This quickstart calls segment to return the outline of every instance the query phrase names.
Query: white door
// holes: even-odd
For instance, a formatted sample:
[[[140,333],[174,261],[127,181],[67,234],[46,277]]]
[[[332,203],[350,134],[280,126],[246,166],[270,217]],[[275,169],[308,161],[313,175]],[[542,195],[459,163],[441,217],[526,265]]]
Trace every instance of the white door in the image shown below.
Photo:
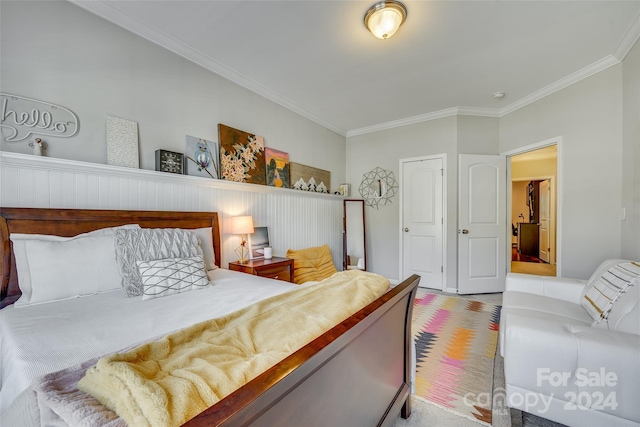
[[[539,209],[539,258],[548,263],[550,262],[551,241],[550,240],[550,203],[551,189],[549,180],[540,181],[539,188],[539,198],[540,202]]]
[[[402,162],[402,234],[402,252],[401,256],[402,278],[408,277],[412,274],[421,275],[420,286],[435,289],[442,290],[444,285],[443,278],[443,158],[420,160]]]
[[[504,156],[470,155],[459,155],[459,204],[458,233],[458,294],[500,292],[504,290],[506,267],[506,160]]]

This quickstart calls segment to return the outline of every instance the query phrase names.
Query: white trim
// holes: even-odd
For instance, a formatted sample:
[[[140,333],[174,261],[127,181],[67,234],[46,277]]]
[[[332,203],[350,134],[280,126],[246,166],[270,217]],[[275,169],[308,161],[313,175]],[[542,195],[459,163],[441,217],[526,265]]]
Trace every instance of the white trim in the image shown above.
[[[564,167],[563,163],[564,157],[564,149],[562,137],[560,136],[501,153],[501,155],[508,157],[553,145],[557,145],[556,191],[556,222],[555,226],[556,242],[556,251],[555,255],[556,265],[556,276],[561,278],[562,268],[562,243],[563,201]],[[511,197],[511,185],[507,185],[507,208],[511,209],[512,198]],[[507,182],[511,183],[511,162],[507,160]],[[509,259],[507,271],[510,271],[511,247],[511,239],[507,239],[508,247],[508,255]],[[508,236],[511,236],[511,225],[509,222],[508,227]]]
[[[459,109],[455,107],[424,114],[410,117],[374,125],[348,131],[347,130],[346,137],[356,136],[395,128],[442,118],[459,115]]]
[[[559,91],[573,84],[581,81],[591,76],[622,62],[612,55],[608,56],[547,86],[507,106],[500,110],[500,117],[503,117],[511,113]]]
[[[170,51],[251,91],[288,109],[299,115],[308,119],[342,136],[346,136],[347,132],[318,116],[300,107],[290,100],[265,87],[199,51],[194,49],[159,30],[145,24],[118,10],[103,0],[68,0],[72,3],[98,16]]]
[[[403,193],[402,189],[403,183],[403,164],[411,162],[436,159],[442,159],[442,213],[443,217],[442,256],[442,291],[451,292],[447,286],[447,227],[448,223],[447,206],[447,202],[448,198],[447,193],[447,153],[440,154],[399,159],[399,226],[399,241],[400,245],[398,254],[399,260],[399,272],[398,277],[403,280],[403,248],[402,244],[403,238],[402,220],[403,216]],[[453,294],[457,291],[453,288]]]
[[[616,50],[614,51],[613,56],[617,58],[621,61],[623,61],[636,42],[640,39],[640,12],[638,14],[632,23],[630,24],[628,29],[622,38]]]

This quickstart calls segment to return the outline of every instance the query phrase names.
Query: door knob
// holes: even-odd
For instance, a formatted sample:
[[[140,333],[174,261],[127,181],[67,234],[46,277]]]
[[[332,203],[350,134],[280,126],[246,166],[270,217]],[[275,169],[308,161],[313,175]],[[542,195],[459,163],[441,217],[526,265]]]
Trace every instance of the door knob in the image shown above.
[[[409,232],[409,228],[404,228],[404,232]]]
[[[466,229],[464,229],[460,232],[463,234],[467,234],[470,232]]]

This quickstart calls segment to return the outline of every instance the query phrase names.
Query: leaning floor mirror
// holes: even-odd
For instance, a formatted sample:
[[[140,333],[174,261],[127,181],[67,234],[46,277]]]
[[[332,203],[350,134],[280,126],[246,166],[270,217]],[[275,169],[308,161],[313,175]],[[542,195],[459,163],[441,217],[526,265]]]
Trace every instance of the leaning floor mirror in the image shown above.
[[[343,229],[343,270],[357,269],[362,270],[366,270],[366,244],[364,200],[358,200],[344,199]]]

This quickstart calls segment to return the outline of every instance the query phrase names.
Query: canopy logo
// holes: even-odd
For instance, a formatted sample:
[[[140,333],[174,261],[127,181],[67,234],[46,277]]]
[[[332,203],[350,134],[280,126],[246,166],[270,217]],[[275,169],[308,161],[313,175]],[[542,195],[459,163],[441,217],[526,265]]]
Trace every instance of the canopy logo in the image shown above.
[[[79,129],[79,119],[71,110],[58,105],[10,94],[0,93],[0,128],[5,141],[10,142],[22,141],[34,134],[64,138],[71,137],[77,134]]]

